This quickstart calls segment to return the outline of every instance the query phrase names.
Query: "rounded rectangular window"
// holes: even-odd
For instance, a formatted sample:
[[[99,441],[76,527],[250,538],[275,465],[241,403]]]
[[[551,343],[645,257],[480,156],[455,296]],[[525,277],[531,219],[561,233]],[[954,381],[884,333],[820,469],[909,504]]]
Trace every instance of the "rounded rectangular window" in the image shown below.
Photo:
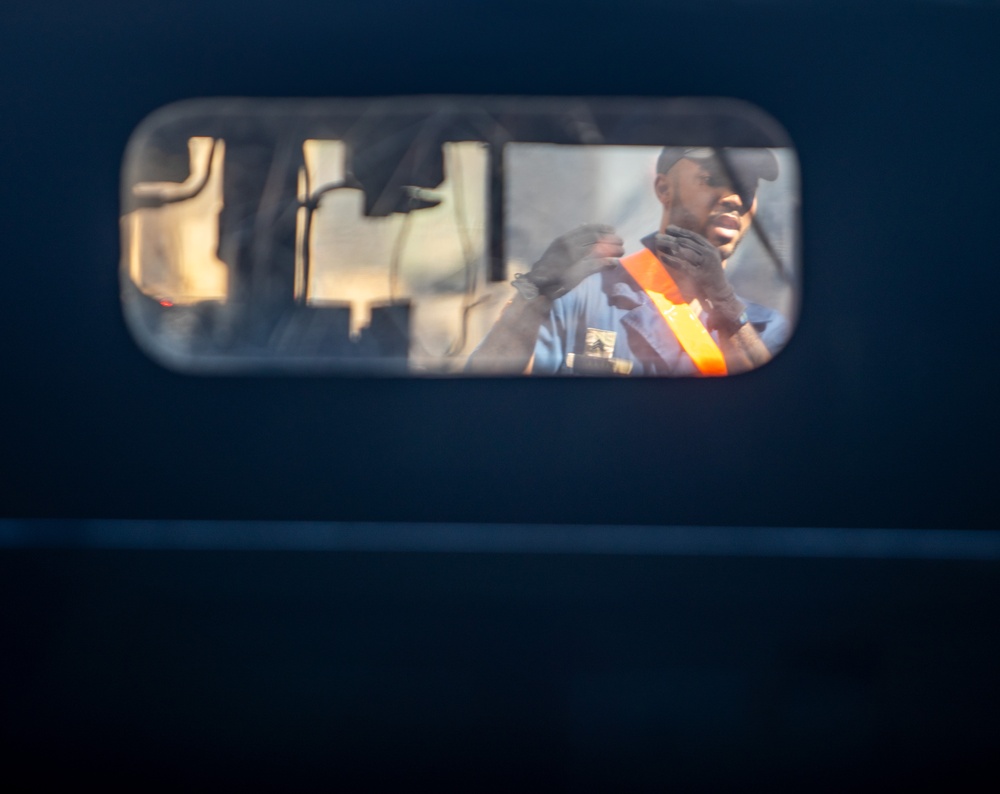
[[[184,372],[289,372],[394,375],[718,376],[746,371],[769,361],[787,342],[799,308],[799,183],[797,158],[785,131],[761,110],[734,100],[521,99],[425,97],[369,100],[195,100],[162,108],[139,126],[126,150],[122,190],[122,298],[128,323],[139,344],[158,361]]]

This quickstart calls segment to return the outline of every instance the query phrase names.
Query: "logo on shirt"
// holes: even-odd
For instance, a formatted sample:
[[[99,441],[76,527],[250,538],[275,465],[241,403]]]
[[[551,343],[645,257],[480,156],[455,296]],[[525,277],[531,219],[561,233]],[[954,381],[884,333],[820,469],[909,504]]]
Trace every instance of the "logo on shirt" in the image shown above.
[[[610,359],[614,350],[617,333],[618,332],[587,327],[584,343],[586,355],[599,358]]]
[[[591,375],[629,375],[634,364],[628,360],[612,358],[617,332],[613,331],[587,327],[584,342],[584,353],[579,355],[568,353],[566,357],[566,366],[576,374]]]

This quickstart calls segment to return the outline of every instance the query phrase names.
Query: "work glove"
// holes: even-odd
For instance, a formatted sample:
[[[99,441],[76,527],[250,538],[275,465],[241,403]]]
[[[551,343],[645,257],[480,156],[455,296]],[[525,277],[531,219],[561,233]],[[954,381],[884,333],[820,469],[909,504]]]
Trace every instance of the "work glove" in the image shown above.
[[[616,264],[616,259],[624,255],[624,242],[609,225],[587,224],[555,239],[527,274],[517,274],[513,285],[529,300],[539,294],[552,299],[560,297],[575,287],[586,278],[602,269]]]
[[[746,321],[745,306],[736,296],[725,274],[718,249],[697,233],[675,226],[668,226],[664,233],[655,235],[655,247],[657,256],[670,272],[686,283],[701,301],[708,314],[710,327],[725,333],[734,334]]]

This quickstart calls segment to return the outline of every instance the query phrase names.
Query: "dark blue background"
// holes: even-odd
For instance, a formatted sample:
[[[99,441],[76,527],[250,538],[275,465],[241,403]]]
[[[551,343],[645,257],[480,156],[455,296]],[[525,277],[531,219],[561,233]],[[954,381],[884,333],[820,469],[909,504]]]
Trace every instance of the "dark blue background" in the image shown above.
[[[995,525],[997,213],[998,8],[986,3],[854,3],[456,2],[212,3],[7,3],[0,13],[0,139],[3,143],[3,260],[0,319],[6,341],[0,510],[8,517],[297,519],[391,521],[987,528]],[[572,787],[672,779],[718,787],[767,771],[783,780],[876,781],[978,770],[996,747],[993,620],[999,600],[996,563],[887,563],[418,555],[81,551],[3,551],[5,666],[2,717],[6,752],[47,773],[55,756],[82,773],[187,778],[309,782],[466,773],[499,783],[538,778]],[[785,352],[764,370],[726,381],[368,380],[344,378],[194,378],[169,373],[145,358],[127,335],[118,302],[118,175],[125,140],[145,114],[173,100],[202,96],[364,96],[417,93],[735,96],[756,103],[787,127],[802,165],[804,298],[798,331]]]
[[[5,510],[19,516],[276,518],[975,527],[990,525],[989,465],[997,438],[992,408],[1000,374],[993,364],[996,212],[992,205],[998,171],[996,10],[958,5],[895,4],[877,11],[740,2],[687,12],[659,3],[598,4],[331,3],[266,5],[214,2],[146,10],[132,3],[5,11],[0,54],[5,152],[5,261],[1,316],[7,336]],[[745,377],[713,382],[384,381],[335,378],[190,378],[166,372],[144,358],[124,330],[117,288],[119,167],[126,139],[145,114],[173,100],[201,96],[376,95],[418,93],[735,96],[756,103],[785,125],[798,147],[802,165],[805,286],[801,321],[790,347],[769,367]],[[596,473],[611,478],[611,487],[590,488]]]

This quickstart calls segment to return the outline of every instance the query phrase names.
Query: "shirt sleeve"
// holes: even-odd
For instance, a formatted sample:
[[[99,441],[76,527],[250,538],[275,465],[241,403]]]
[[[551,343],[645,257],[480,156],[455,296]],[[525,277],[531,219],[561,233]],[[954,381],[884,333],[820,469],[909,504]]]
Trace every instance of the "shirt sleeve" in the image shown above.
[[[757,328],[761,340],[772,355],[777,354],[786,344],[790,336],[791,326],[787,319],[775,310],[756,304],[747,302],[747,311],[750,322]]]
[[[772,355],[776,354],[784,347],[788,340],[790,335],[790,325],[785,317],[775,312],[774,316],[768,324],[763,334],[761,334],[761,340]]]

